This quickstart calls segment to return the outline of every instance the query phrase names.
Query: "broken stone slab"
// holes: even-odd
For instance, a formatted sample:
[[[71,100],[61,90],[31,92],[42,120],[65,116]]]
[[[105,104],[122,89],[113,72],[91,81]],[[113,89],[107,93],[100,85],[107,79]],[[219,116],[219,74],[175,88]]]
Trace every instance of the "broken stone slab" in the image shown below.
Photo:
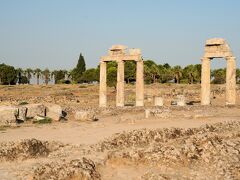
[[[61,106],[56,104],[52,104],[48,103],[49,104],[45,104],[46,108],[46,116],[52,119],[52,120],[59,121],[63,116],[63,111]]]
[[[16,122],[16,119],[18,115],[18,109],[17,107],[9,106],[0,106],[0,124],[4,125],[14,123]]]
[[[95,121],[97,120],[96,115],[97,114],[93,111],[89,110],[83,110],[79,111],[76,111],[75,115],[74,116],[76,120],[87,121]]]
[[[45,116],[46,114],[45,109],[47,108],[42,104],[30,104],[23,106],[27,108],[27,118],[31,119],[32,118],[33,118],[38,115],[41,116]]]

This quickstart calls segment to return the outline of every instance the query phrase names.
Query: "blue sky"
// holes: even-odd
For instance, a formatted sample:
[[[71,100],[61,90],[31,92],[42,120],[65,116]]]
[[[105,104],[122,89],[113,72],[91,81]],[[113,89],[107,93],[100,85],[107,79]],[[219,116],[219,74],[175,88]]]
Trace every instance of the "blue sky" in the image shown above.
[[[24,68],[29,67],[34,68],[38,67],[42,68],[59,69],[72,69],[76,64],[80,51],[84,55],[86,62],[88,68],[97,66],[99,62],[99,57],[106,54],[109,47],[114,44],[121,44],[126,45],[131,48],[141,48],[144,59],[151,59],[159,63],[168,63],[171,65],[180,65],[195,64],[200,63],[200,59],[203,53],[204,43],[208,38],[221,37],[226,39],[238,61],[240,60],[240,0],[130,0],[123,0],[119,1],[113,0],[0,0],[0,63],[4,63]],[[225,61],[216,60],[212,63],[214,67],[224,67]]]

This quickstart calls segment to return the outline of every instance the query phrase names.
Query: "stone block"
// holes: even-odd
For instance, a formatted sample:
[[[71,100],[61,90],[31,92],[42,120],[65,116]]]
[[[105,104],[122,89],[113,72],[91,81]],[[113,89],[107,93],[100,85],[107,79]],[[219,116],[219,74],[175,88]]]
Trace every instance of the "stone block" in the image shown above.
[[[177,98],[177,106],[185,106],[186,104],[185,97],[182,95],[178,95]]]
[[[76,115],[74,116],[76,120],[87,121],[92,121],[96,120],[96,116],[94,115],[96,115],[94,111],[86,110],[80,110],[82,111],[78,111],[74,114]]]
[[[161,97],[154,97],[154,106],[163,106],[163,98]]]
[[[33,118],[38,115],[41,116],[45,116],[45,109],[46,109],[44,105],[42,104],[30,104],[23,106],[27,108],[27,118]]]
[[[2,125],[11,124],[9,123],[14,123],[16,122],[16,118],[18,115],[18,109],[17,107],[9,106],[0,106],[0,124]]]
[[[145,118],[149,118],[151,115],[151,111],[148,109],[146,109],[145,112]]]
[[[27,108],[25,107],[19,107],[18,110],[18,115],[17,119],[23,121],[25,121],[27,118]]]
[[[46,108],[46,116],[52,119],[52,120],[59,121],[63,116],[63,111],[60,105],[54,104],[45,104]]]

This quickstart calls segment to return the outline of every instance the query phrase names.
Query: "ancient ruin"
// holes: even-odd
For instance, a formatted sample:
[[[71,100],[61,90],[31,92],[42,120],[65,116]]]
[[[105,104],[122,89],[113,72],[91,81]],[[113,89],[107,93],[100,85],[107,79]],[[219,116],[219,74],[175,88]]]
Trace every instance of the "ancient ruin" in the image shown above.
[[[100,79],[99,100],[99,106],[102,107],[106,107],[107,105],[107,71],[106,73],[107,66],[107,62],[112,61],[116,61],[118,65],[117,76],[117,89],[116,102],[116,106],[121,107],[125,106],[124,105],[124,61],[136,61],[137,70],[136,71],[136,106],[143,106],[144,102],[144,89],[143,68],[143,62],[140,49],[128,49],[128,52],[126,46],[119,45],[115,45],[110,48],[110,49],[107,56],[105,56],[101,57],[100,68]]]
[[[234,105],[236,101],[236,64],[235,59],[236,59],[233,55],[229,46],[224,39],[218,38],[214,38],[206,41],[205,49],[205,53],[202,59],[201,58],[202,64],[201,87],[201,104],[204,105],[209,105],[210,103],[210,61],[214,58],[225,58],[227,62],[226,79],[226,105]]]

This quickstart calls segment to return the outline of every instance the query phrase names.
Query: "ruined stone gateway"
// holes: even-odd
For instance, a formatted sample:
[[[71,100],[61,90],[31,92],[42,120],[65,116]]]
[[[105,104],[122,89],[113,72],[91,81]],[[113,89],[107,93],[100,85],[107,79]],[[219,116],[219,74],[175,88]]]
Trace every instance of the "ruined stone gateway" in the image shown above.
[[[120,107],[124,106],[124,62],[127,61],[136,61],[137,66],[136,79],[136,106],[143,106],[144,96],[144,89],[143,68],[143,62],[140,49],[127,49],[127,47],[122,45],[113,45],[108,52],[108,55],[106,56],[101,57],[100,68],[100,79],[99,100],[99,106],[102,107],[106,107],[107,105],[107,83],[106,85],[107,77],[107,71],[106,73],[107,62],[112,61],[116,61],[118,65],[117,76],[117,89],[116,102],[116,106]]]
[[[234,105],[236,102],[236,64],[235,59],[236,59],[233,55],[229,46],[224,39],[220,38],[214,38],[206,41],[205,48],[205,53],[202,59],[201,58],[202,63],[201,88],[201,104],[204,105],[209,105],[210,103],[210,61],[214,58],[225,58],[227,62],[226,79],[226,105]]]

